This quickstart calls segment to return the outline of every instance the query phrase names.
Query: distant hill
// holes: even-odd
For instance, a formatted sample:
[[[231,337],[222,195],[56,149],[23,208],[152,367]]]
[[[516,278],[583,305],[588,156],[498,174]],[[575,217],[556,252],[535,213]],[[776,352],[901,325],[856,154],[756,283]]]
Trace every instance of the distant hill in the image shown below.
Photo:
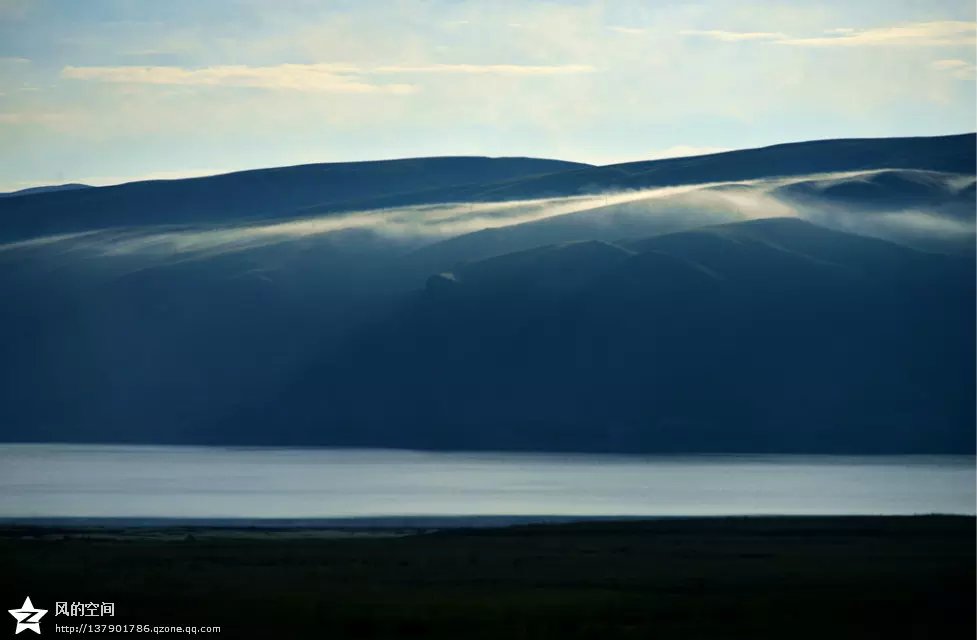
[[[399,194],[435,188],[455,187],[468,184],[484,184],[588,166],[578,163],[528,158],[439,157],[365,162],[315,164],[237,172],[214,176],[173,180],[146,181],[77,190],[52,191],[0,201],[0,239],[35,237],[40,235],[119,227],[171,224],[239,222],[251,218],[275,218],[314,205],[334,207],[346,202],[379,197],[395,197]]]
[[[937,206],[956,205],[961,212],[973,205],[975,196],[975,174],[912,170],[900,170],[888,169],[856,176],[835,177],[796,182],[779,189],[781,193],[791,196],[832,202],[841,205],[853,205],[875,209],[890,207],[895,204],[901,206]]]
[[[962,134],[951,136],[903,138],[826,140],[781,144],[755,149],[740,150],[683,158],[674,158],[578,169],[555,176],[539,176],[512,182],[481,193],[482,197],[500,198],[537,197],[613,189],[631,189],[684,184],[744,180],[762,177],[803,175],[819,173],[892,168],[913,169],[961,173],[973,173],[977,165],[976,134]]]
[[[829,140],[793,143],[684,158],[674,158],[596,167],[582,163],[527,158],[441,157],[365,162],[313,164],[238,172],[209,177],[127,183],[115,186],[39,193],[28,198],[0,199],[0,240],[115,227],[161,224],[212,224],[330,214],[340,211],[450,202],[479,202],[567,196],[663,186],[859,170],[906,169],[973,174],[977,165],[977,134],[933,137]]]
[[[513,179],[495,184],[470,185],[403,195],[397,198],[377,198],[355,204],[360,207],[391,206],[429,202],[506,200],[553,197],[722,181],[737,181],[778,176],[794,176],[820,173],[885,169],[906,169],[973,174],[977,165],[977,134],[970,133],[951,136],[823,140],[782,144],[754,149],[739,150],[698,156],[626,163],[597,167],[580,167],[557,173]]]
[[[242,444],[250,443],[597,451],[973,452],[974,413],[974,134],[964,136],[811,142],[695,157],[601,167],[527,158],[439,158],[287,167],[191,179],[0,197],[0,440]]]
[[[718,226],[624,243],[573,243],[499,257],[431,278],[424,292],[381,325],[365,331],[338,356],[330,356],[269,405],[240,414],[214,440],[346,445],[604,451],[972,452],[974,445],[974,286],[970,262],[919,252],[873,239],[835,232],[793,219],[771,219]]]
[[[90,188],[90,185],[78,183],[67,183],[67,184],[47,186],[43,186],[27,188],[11,192],[0,193],[0,198],[29,195],[34,195],[43,193],[47,193],[63,191],[70,191]]]

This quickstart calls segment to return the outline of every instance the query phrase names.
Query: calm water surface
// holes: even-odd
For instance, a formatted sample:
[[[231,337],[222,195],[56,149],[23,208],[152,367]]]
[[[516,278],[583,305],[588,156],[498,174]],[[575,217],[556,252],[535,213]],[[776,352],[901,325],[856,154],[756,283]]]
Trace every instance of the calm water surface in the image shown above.
[[[761,455],[753,456],[637,456],[446,453],[382,450],[0,444],[0,517],[333,518],[379,516],[528,515],[605,516],[609,515],[854,514],[975,513],[975,459],[968,456],[915,456],[881,457]]]

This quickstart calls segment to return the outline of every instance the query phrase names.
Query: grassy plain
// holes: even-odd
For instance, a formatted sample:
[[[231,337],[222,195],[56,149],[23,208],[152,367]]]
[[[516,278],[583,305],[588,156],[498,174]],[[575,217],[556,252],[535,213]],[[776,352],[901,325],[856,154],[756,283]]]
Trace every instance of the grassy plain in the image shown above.
[[[44,624],[81,621],[53,614],[55,601],[116,602],[115,618],[83,619],[95,623],[170,625],[221,625],[223,638],[658,638],[813,638],[826,639],[855,638],[974,638],[975,623],[975,518],[925,515],[921,517],[785,517],[716,518],[536,525],[415,532],[373,530],[361,536],[333,530],[259,530],[243,528],[114,529],[0,526],[0,603],[14,609],[29,594],[35,605],[51,609]]]

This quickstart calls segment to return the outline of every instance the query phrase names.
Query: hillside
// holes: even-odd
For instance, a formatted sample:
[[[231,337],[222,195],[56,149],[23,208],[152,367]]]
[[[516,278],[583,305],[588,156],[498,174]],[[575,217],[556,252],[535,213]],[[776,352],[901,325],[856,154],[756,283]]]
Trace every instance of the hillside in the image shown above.
[[[91,188],[89,185],[78,183],[69,183],[67,184],[32,187],[4,193],[0,193],[0,198],[21,196],[34,195],[45,193],[64,191],[68,191]]]
[[[202,178],[0,198],[0,348],[0,438],[11,441],[321,444],[421,447],[642,451],[739,451],[964,452],[973,450],[973,354],[974,135],[884,140],[824,141],[602,168],[532,159],[444,158],[291,167]],[[599,175],[624,177],[609,192],[591,178]],[[565,195],[543,198],[545,183],[560,181]],[[534,193],[531,200],[489,199],[518,193]],[[698,182],[672,186],[647,186],[686,179]],[[613,190],[633,179],[642,188]]]
[[[823,173],[901,169],[972,174],[977,163],[977,134],[970,133],[951,136],[822,140],[780,144],[754,149],[738,150],[698,156],[634,162],[595,167],[579,167],[556,173],[513,179],[489,185],[470,185],[414,194],[403,199],[372,199],[358,204],[365,207],[459,201],[489,201],[552,197],[690,184],[748,180],[778,176],[797,176]]]
[[[380,327],[366,331],[337,357],[306,373],[294,388],[248,420],[241,414],[233,423],[237,438],[265,442],[264,423],[282,425],[275,438],[323,444],[465,448],[648,451],[963,452],[973,450],[973,287],[970,264],[871,239],[830,231],[796,220],[773,219],[712,227],[614,246],[594,243],[570,244],[496,258],[430,279],[426,290]]]
[[[135,182],[113,186],[71,190],[48,191],[34,195],[0,200],[0,240],[113,227],[170,224],[232,222],[255,217],[273,218],[315,205],[331,207],[368,197],[393,197],[399,194],[428,189],[487,183],[586,166],[578,163],[528,158],[439,157],[363,162],[314,164],[236,172],[208,177]]]

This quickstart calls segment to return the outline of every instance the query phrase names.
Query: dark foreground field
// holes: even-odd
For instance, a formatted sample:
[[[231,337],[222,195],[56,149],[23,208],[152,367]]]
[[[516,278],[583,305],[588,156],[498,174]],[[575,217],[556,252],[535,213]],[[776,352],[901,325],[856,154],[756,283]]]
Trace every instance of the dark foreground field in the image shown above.
[[[259,532],[211,529],[122,532],[8,526],[0,530],[0,585],[3,609],[18,607],[27,594],[38,607],[50,609],[42,626],[44,634],[56,635],[53,625],[84,620],[54,616],[55,601],[116,602],[116,617],[86,620],[97,623],[220,625],[224,638],[778,638],[927,638],[974,638],[975,615],[975,519],[970,517],[701,519],[589,523],[443,531],[398,537],[332,537],[328,532]]]

